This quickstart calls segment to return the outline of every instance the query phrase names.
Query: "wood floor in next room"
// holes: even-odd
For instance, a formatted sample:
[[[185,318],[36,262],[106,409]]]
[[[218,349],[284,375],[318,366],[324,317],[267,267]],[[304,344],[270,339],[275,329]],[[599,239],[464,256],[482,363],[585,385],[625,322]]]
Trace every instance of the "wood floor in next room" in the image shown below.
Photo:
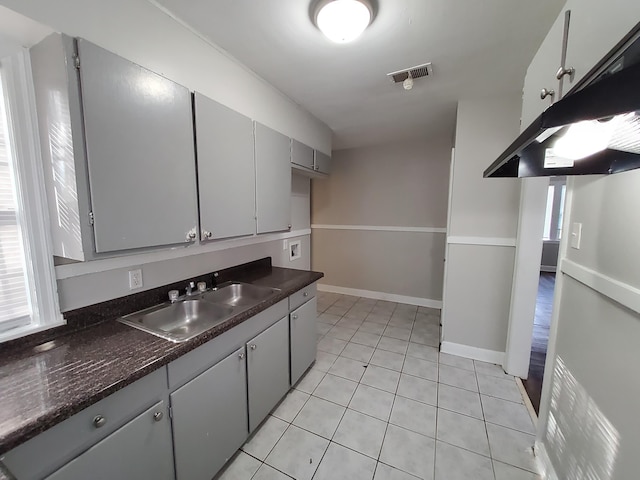
[[[505,374],[499,366],[439,353],[439,311],[426,308],[326,293],[318,293],[318,356],[314,365],[246,444],[221,476],[220,480],[445,480],[537,480],[531,448],[534,441],[534,428],[514,378]]]
[[[530,361],[530,366],[527,380],[522,381],[536,413],[539,413],[539,407],[540,403],[544,370],[547,352],[551,317],[552,313],[555,283],[555,273],[541,272],[537,297],[535,318],[534,323]]]

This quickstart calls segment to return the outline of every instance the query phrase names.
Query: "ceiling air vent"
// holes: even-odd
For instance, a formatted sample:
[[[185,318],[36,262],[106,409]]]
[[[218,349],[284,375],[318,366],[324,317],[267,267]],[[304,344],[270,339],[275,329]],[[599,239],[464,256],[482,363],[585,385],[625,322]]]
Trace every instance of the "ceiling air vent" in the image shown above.
[[[409,77],[409,73],[411,74],[411,78],[415,80],[422,77],[433,76],[433,71],[431,62],[420,65],[406,69],[386,74],[394,83],[402,83]]]

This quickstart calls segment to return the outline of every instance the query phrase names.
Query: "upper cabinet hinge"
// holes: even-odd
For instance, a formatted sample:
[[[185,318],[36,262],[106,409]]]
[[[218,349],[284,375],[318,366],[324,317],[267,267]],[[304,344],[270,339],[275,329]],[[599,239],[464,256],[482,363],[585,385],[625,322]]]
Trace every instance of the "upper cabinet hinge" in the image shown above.
[[[80,69],[80,60],[78,54],[74,54],[73,57],[74,66],[76,69]]]
[[[89,223],[90,225],[94,225],[94,214],[92,211],[88,213],[89,218]]]

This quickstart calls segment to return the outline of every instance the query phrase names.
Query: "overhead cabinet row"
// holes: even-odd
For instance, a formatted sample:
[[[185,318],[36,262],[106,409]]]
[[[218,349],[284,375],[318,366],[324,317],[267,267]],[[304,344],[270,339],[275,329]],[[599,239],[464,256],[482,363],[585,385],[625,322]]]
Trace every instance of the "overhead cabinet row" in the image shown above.
[[[192,94],[187,88],[84,40],[55,33],[31,49],[37,111],[55,256],[81,261],[117,255],[127,251],[181,245],[290,229],[291,157],[291,139],[198,93]]]

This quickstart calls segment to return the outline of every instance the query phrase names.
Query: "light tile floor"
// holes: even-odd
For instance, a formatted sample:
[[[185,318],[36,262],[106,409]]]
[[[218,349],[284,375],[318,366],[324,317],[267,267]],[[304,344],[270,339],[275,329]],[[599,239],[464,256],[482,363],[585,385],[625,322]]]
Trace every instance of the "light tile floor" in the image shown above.
[[[318,294],[318,352],[315,364],[246,444],[222,474],[219,480],[416,480],[537,480],[532,449],[535,431],[514,378],[505,374],[499,366],[439,353],[439,310],[323,292]]]

